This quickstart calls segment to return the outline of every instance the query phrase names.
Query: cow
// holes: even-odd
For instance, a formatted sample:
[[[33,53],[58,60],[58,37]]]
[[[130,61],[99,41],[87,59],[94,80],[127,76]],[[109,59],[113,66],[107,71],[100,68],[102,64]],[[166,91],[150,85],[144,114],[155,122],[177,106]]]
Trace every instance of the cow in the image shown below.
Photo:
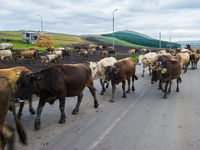
[[[49,53],[54,53],[52,52],[56,49],[52,48],[46,48],[46,52]]]
[[[149,67],[149,75],[151,75],[151,66],[153,62],[154,62],[157,55],[158,54],[154,52],[150,52],[144,55],[140,55],[139,58],[139,62],[137,62],[143,66],[143,72],[141,76],[142,77],[144,77],[145,69],[147,67]]]
[[[27,144],[27,137],[26,133],[22,124],[18,118],[15,111],[15,105],[13,101],[14,94],[13,91],[12,86],[9,79],[5,76],[1,74],[0,75],[0,114],[0,149],[2,150],[5,148],[6,144],[8,144],[8,148],[9,150],[13,150],[14,148],[14,143],[15,139],[14,132],[14,128],[6,123],[6,118],[10,105],[12,109],[12,112],[16,126],[18,135],[19,135],[20,142],[24,143],[22,144]]]
[[[81,50],[78,54],[81,56],[88,57],[88,51],[86,50],[82,50],[81,48]]]
[[[2,61],[4,58],[8,58],[12,59],[12,51],[10,50],[0,50],[0,57]]]
[[[196,52],[191,52],[190,55],[191,68],[193,69],[197,69],[197,64],[199,60],[200,57],[198,53]]]
[[[96,52],[96,48],[92,48],[87,51],[91,54],[89,55],[94,55]]]
[[[62,58],[63,51],[59,50],[57,50],[52,53],[55,54],[60,58]]]
[[[18,59],[23,60],[25,58],[32,58],[30,59],[35,60],[36,56],[39,55],[39,52],[35,50],[21,50],[23,51],[19,51],[21,52],[15,56],[15,60],[20,60]]]
[[[128,53],[132,55],[136,53],[136,49],[132,49],[128,50]]]
[[[100,54],[102,56],[107,56],[108,55],[108,51],[101,51]]]
[[[176,56],[177,57],[179,57],[179,62],[180,62],[182,67],[184,67],[184,73],[186,73],[188,68],[188,66],[190,62],[190,54],[187,52],[183,52],[185,53],[179,52],[181,53],[177,53]]]
[[[63,64],[59,65],[51,66],[39,72],[33,73],[27,75],[25,72],[21,72],[20,78],[17,81],[17,87],[16,98],[25,99],[26,99],[34,94],[35,94],[40,97],[39,102],[37,109],[37,115],[35,121],[35,130],[39,130],[40,128],[40,117],[43,107],[47,101],[50,105],[54,103],[56,99],[59,99],[60,104],[59,106],[61,113],[61,115],[59,123],[64,123],[66,118],[64,110],[65,108],[65,97],[69,97],[78,96],[78,100],[75,108],[72,113],[76,115],[79,111],[79,107],[83,96],[82,92],[86,86],[88,87],[94,99],[94,108],[98,108],[98,102],[96,98],[96,96],[95,89],[93,85],[93,81],[92,77],[91,70],[87,64]]]
[[[99,79],[100,81],[101,87],[102,85],[101,95],[104,95],[105,89],[105,88],[104,84],[107,83],[106,89],[107,87],[108,89],[109,84],[110,83],[106,81],[105,78],[105,68],[108,66],[113,66],[116,61],[117,63],[117,60],[113,57],[109,57],[107,58],[102,59],[98,62],[89,62],[89,67],[91,68],[93,79]]]
[[[7,77],[10,80],[12,87],[14,95],[17,89],[17,87],[16,82],[19,77],[20,73],[23,71],[31,72],[30,70],[25,67],[21,66],[16,66],[16,67],[4,69],[0,69],[0,74],[2,74]],[[32,102],[32,97],[30,97],[28,98],[29,102],[29,110],[31,114],[35,114],[35,110],[33,109]],[[20,105],[20,107],[17,115],[19,119],[21,118],[24,105],[24,102],[21,102]]]
[[[12,50],[13,48],[13,44],[9,43],[0,43],[0,50],[4,50],[7,49]]]
[[[46,63],[57,62],[58,64],[59,60],[59,56],[55,54],[47,54],[49,55],[41,56],[41,61]]]
[[[112,96],[110,102],[114,102],[115,100],[114,95],[116,87],[116,84],[120,84],[118,83],[122,82],[123,98],[126,98],[126,92],[129,93],[130,93],[130,80],[132,76],[132,91],[135,91],[134,83],[134,79],[138,79],[136,75],[135,76],[136,68],[136,63],[130,58],[132,57],[128,57],[120,60],[113,64],[115,65],[106,67],[105,74],[105,80],[110,81],[111,79],[112,89]],[[128,89],[125,93],[125,89],[126,79],[128,82]]]
[[[171,91],[172,80],[176,79],[177,81],[177,86],[176,91],[179,92],[179,82],[181,82],[182,81],[180,77],[181,73],[181,65],[178,61],[174,59],[174,60],[169,59],[164,61],[163,61],[159,67],[156,66],[152,67],[152,74],[151,83],[153,84],[159,80],[161,81],[161,89],[164,93],[164,94],[163,98],[167,98],[167,92],[170,93]],[[163,91],[162,84],[164,82],[166,82],[165,88]],[[168,90],[168,86],[169,84],[169,88]]]

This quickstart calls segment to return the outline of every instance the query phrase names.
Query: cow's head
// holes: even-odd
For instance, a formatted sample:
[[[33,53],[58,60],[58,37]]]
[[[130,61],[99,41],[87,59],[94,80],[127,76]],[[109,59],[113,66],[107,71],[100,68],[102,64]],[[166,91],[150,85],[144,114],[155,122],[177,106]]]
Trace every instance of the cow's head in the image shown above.
[[[41,80],[42,76],[39,74],[34,74],[27,71],[22,71],[20,74],[20,75],[16,83],[17,83],[17,88],[15,96],[15,98],[23,100],[27,99],[31,97],[32,97],[32,96],[38,89],[36,88],[37,82]]]
[[[89,66],[92,72],[92,75],[93,79],[97,79],[97,63],[95,62],[89,62]]]
[[[114,79],[116,82],[119,78],[119,81],[121,79],[120,70],[119,66],[113,65],[115,66],[107,66],[105,69],[105,80],[109,81]]]
[[[151,83],[153,84],[157,82],[157,81],[161,79],[161,77],[165,75],[167,73],[167,69],[166,68],[156,67],[152,67],[152,74]]]

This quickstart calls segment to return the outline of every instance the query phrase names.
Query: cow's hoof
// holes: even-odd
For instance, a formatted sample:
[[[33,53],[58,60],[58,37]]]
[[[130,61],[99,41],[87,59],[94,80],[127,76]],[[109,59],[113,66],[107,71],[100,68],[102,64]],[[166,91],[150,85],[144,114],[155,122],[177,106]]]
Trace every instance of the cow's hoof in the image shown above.
[[[65,119],[63,118],[61,118],[59,122],[61,124],[65,123]]]
[[[35,123],[35,130],[39,130],[40,128],[40,120],[36,120]]]
[[[130,93],[130,90],[127,90],[126,93]]]
[[[168,98],[166,97],[168,96],[163,96],[164,99]]]
[[[104,92],[101,92],[100,95],[104,95]]]
[[[140,76],[143,77],[144,77],[144,75]]]
[[[179,89],[176,89],[176,92],[179,92]]]
[[[122,98],[127,98],[127,96],[125,95],[123,95]]]
[[[36,114],[35,113],[35,110],[32,108],[29,110],[32,115]]]
[[[17,116],[20,121],[22,114],[20,113],[18,113]]]
[[[72,113],[73,114],[75,115],[78,114],[79,110],[74,109]]]
[[[132,91],[135,91],[135,89],[136,88],[132,87]]]
[[[98,108],[98,104],[99,105],[97,101],[94,105],[94,108]]]
[[[114,102],[114,99],[112,99],[108,102]]]
[[[169,89],[168,93],[172,92],[170,91]]]

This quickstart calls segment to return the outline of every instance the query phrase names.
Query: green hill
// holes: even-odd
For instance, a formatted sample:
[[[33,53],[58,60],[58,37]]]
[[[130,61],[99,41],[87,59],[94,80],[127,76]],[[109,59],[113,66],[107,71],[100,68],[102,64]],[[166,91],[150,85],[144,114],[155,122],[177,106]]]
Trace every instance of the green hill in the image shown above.
[[[115,38],[134,44],[139,45],[150,47],[158,48],[159,46],[159,40],[155,39],[152,38],[148,36],[137,32],[129,31],[125,30],[127,31],[123,31],[115,32],[114,34]],[[170,42],[165,41],[161,41],[161,47],[164,48],[169,47]],[[180,47],[180,44],[176,43],[171,43],[172,44],[172,48],[176,48]],[[107,37],[111,37],[114,35],[111,33],[107,34],[102,34],[102,36]]]

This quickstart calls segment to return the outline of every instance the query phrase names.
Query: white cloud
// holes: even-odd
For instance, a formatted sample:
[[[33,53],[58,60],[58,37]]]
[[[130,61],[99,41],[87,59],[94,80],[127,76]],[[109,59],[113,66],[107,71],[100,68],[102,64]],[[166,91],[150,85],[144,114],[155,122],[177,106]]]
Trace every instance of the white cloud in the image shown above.
[[[170,35],[173,40],[188,40],[186,39],[200,40],[200,16],[198,15],[200,12],[200,0],[151,0],[100,0],[50,0],[46,1],[42,0],[14,0],[10,1],[4,0],[0,0],[1,7],[0,8],[0,17],[1,21],[0,26],[0,30],[40,30],[40,18],[36,14],[41,14],[44,24],[44,31],[55,32],[74,34],[91,34],[112,32],[112,11],[118,8],[118,12],[115,12],[115,31],[128,29],[144,33],[158,39],[158,32],[162,32],[164,40],[168,40]]]

